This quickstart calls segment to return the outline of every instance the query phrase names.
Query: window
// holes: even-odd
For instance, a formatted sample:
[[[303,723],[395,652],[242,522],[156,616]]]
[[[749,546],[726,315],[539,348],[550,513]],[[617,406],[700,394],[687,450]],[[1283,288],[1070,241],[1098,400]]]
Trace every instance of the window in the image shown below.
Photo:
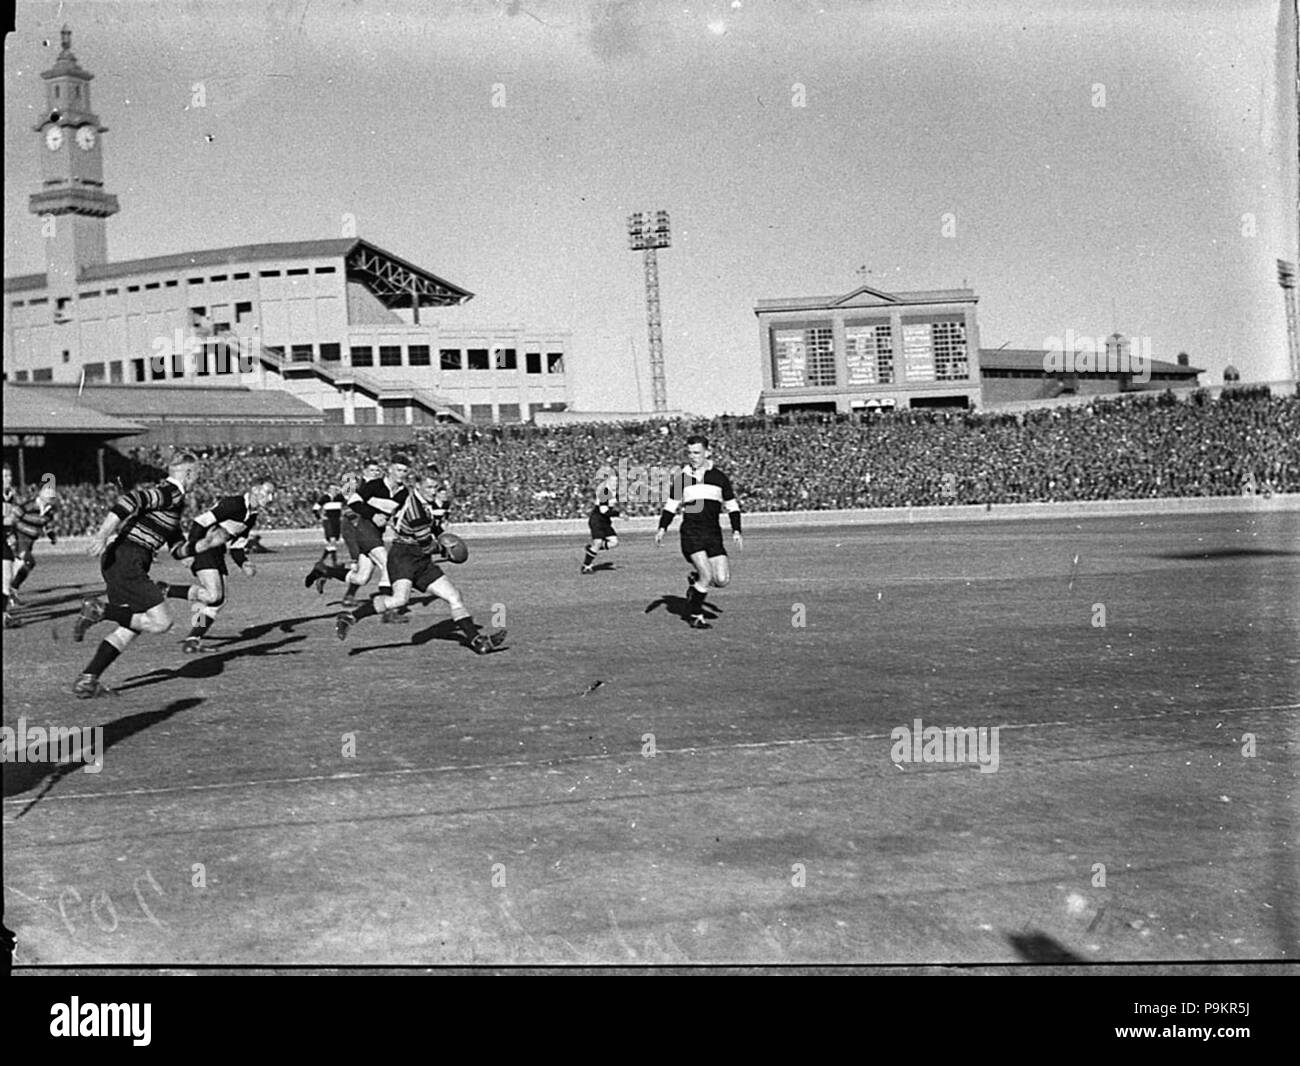
[[[156,360],[150,360],[150,380],[157,381],[166,379],[166,359],[160,358]]]
[[[203,284],[205,279],[201,277],[191,277],[186,279],[188,285],[199,285]]]
[[[68,307],[71,301],[71,297],[59,297],[56,302],[55,317],[56,322],[66,321],[68,317]]]
[[[324,267],[319,267],[315,268],[315,274],[332,274],[336,272],[335,266],[326,266]]]
[[[935,381],[934,345],[930,322],[909,323],[905,322],[902,328],[902,334],[905,381]]]
[[[936,376],[937,380],[964,380],[969,377],[964,322],[937,322],[932,325],[934,355]]]
[[[123,381],[123,361],[114,361],[109,366],[109,379],[111,384],[121,384]]]
[[[216,335],[230,332],[230,322],[215,322],[213,327],[213,331]]]
[[[48,302],[47,298],[42,297],[40,298],[34,298],[29,301],[29,305],[32,306],[44,305]]]
[[[259,272],[259,277],[280,277],[280,270],[264,270]]]
[[[805,331],[805,341],[808,355],[807,382],[808,386],[834,386],[836,382],[835,356],[833,346],[833,329],[818,327]]]
[[[294,344],[291,349],[291,361],[295,363],[309,363],[313,361],[314,355],[314,346],[311,344]]]
[[[351,365],[355,367],[369,367],[373,366],[373,350],[370,346],[351,347]]]
[[[24,382],[24,383],[28,381],[28,371],[15,371],[15,382]]]
[[[517,370],[517,353],[515,349],[511,348],[505,349],[496,349],[496,364],[495,368],[499,370]]]
[[[251,317],[252,311],[252,302],[237,302],[235,306],[235,322],[240,324],[245,316]]]
[[[320,357],[322,362],[339,362],[341,358],[341,349],[339,343],[322,343],[320,346]]]
[[[137,293],[141,290],[139,285],[131,285],[127,289],[128,293]]]
[[[400,346],[380,346],[379,350],[380,366],[395,366],[400,367],[402,364],[402,351]]]
[[[308,274],[309,272],[307,268],[294,268],[286,271],[286,276],[299,276]]]
[[[892,336],[891,325],[887,323],[846,325],[845,331],[848,386],[890,384],[893,380]]]
[[[70,350],[64,349],[62,352],[62,363],[67,365],[70,361]]]
[[[232,275],[232,279],[236,281],[244,280],[248,280],[251,275],[247,272],[240,272]]]
[[[343,424],[345,415],[344,407],[335,407],[333,408],[327,408],[322,410],[323,420],[326,424]]]
[[[376,424],[376,409],[371,407],[356,407],[354,410],[354,419],[356,424]]]
[[[155,290],[159,289],[160,285],[158,282],[153,282],[149,283],[146,283],[145,288],[147,290]]]
[[[499,418],[501,422],[516,422],[520,421],[520,406],[517,404],[499,404]]]
[[[145,361],[142,357],[131,360],[132,372],[132,383],[144,383],[147,379],[145,365]]]
[[[468,361],[468,369],[472,371],[479,370],[487,370],[489,366],[488,359],[489,354],[487,349],[471,349],[467,351]]]
[[[564,367],[564,353],[552,352],[547,354],[547,374],[562,374],[565,372]]]
[[[440,365],[442,370],[459,370],[463,369],[462,353],[460,349],[452,349],[444,348],[440,350]]]
[[[105,376],[105,364],[101,362],[84,364],[83,369],[85,383],[102,382]]]
[[[118,288],[110,288],[105,291],[105,296],[117,296],[119,292]]]
[[[470,420],[476,423],[488,423],[492,422],[492,404],[472,404],[470,407]]]
[[[429,345],[410,345],[408,348],[408,358],[410,366],[431,366],[431,354]]]
[[[211,277],[210,280],[213,283],[220,283],[225,282],[229,279],[227,275],[217,275]]]
[[[50,382],[53,378],[53,373],[52,368],[45,368],[32,371],[32,382]]]
[[[541,352],[526,352],[526,373],[531,374],[541,374],[542,370],[541,363]]]
[[[175,279],[165,281],[165,287],[170,288],[174,288],[178,286],[178,281]]]
[[[11,302],[11,308],[19,308],[25,306],[25,301],[21,300],[16,300]]]
[[[209,346],[203,345],[195,355],[195,377],[205,377],[209,375],[210,357]]]
[[[101,291],[89,291],[80,294],[80,298],[84,300],[99,298],[101,295]]]

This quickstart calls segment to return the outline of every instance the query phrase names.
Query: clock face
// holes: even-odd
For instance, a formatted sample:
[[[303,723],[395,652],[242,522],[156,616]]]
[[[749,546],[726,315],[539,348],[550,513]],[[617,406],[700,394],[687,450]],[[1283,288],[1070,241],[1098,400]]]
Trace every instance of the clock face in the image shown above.
[[[52,126],[47,131],[45,137],[46,143],[49,150],[54,151],[58,150],[62,145],[64,137],[62,129],[57,126]]]
[[[83,126],[77,131],[76,138],[77,145],[84,151],[89,151],[94,147],[96,140],[96,131],[94,127],[90,126]]]

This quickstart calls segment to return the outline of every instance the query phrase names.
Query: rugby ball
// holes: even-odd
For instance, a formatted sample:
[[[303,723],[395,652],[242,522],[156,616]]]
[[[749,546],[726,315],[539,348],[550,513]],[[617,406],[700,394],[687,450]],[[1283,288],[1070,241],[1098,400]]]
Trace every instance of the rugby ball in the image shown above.
[[[468,557],[468,549],[464,541],[454,534],[444,533],[438,539],[438,543],[444,554],[450,562],[459,564],[465,562]]]

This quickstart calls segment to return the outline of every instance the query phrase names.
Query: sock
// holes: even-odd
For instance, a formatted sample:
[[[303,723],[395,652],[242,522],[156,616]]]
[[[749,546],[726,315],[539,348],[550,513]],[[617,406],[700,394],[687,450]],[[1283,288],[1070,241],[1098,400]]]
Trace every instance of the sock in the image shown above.
[[[190,595],[191,586],[179,584],[168,584],[165,594],[168,598],[189,599]]]
[[[199,614],[194,617],[191,631],[189,636],[200,638],[205,635],[211,625],[213,620],[205,614]]]
[[[354,599],[359,587],[356,583],[349,581],[346,588],[345,598],[350,599]]]
[[[32,569],[24,565],[15,572],[10,583],[11,590],[17,590],[22,584]]]
[[[352,612],[353,618],[357,620],[374,615],[378,612],[372,600],[368,601],[356,607]]]
[[[594,562],[596,558],[596,553],[592,551],[589,546],[585,551],[584,555],[583,566],[591,566]]]
[[[83,672],[94,676],[99,677],[107,667],[113,663],[120,653],[108,640],[104,640],[100,644],[90,662]]]
[[[130,628],[132,618],[134,613],[129,606],[117,604],[110,604],[104,609],[103,618],[113,622],[124,628]]]
[[[705,593],[700,591],[693,584],[688,591],[686,613],[689,617],[701,614],[703,605],[705,598]]]
[[[342,581],[346,581],[349,568],[336,564],[327,566],[318,564],[316,569],[325,576],[333,578]]]
[[[456,625],[464,636],[467,642],[472,641],[479,631],[478,627],[474,623],[471,616],[467,615],[454,621]]]
[[[378,594],[387,597],[393,595],[393,588],[389,585],[380,585],[378,588]]]
[[[338,566],[338,561],[336,551],[334,548],[329,548],[324,553],[322,557],[322,561],[328,560],[330,566]]]

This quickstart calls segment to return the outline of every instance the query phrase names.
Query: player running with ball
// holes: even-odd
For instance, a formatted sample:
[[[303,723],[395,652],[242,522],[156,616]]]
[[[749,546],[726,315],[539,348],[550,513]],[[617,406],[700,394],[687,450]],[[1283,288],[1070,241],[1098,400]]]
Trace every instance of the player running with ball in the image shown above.
[[[672,480],[669,499],[665,501],[654,542],[658,547],[678,511],[682,514],[681,551],[694,568],[688,577],[686,619],[691,627],[697,629],[713,628],[704,619],[703,605],[710,587],[721,588],[730,583],[729,562],[720,527],[720,516],[723,510],[727,511],[736,547],[743,548],[740,508],[728,477],[712,465],[707,437],[694,435],[687,439],[688,462]]]
[[[389,524],[395,534],[387,555],[388,577],[392,585],[391,594],[375,594],[368,603],[339,614],[336,624],[338,639],[344,640],[353,626],[366,617],[379,614],[382,621],[391,621],[407,606],[413,588],[422,593],[429,591],[447,603],[465,645],[477,654],[484,655],[501,649],[506,636],[505,629],[487,632],[476,625],[459,592],[437,563],[445,557],[461,563],[467,557],[462,541],[443,533],[440,509],[442,505],[441,484],[434,475],[424,475],[413,481],[401,507]]]

